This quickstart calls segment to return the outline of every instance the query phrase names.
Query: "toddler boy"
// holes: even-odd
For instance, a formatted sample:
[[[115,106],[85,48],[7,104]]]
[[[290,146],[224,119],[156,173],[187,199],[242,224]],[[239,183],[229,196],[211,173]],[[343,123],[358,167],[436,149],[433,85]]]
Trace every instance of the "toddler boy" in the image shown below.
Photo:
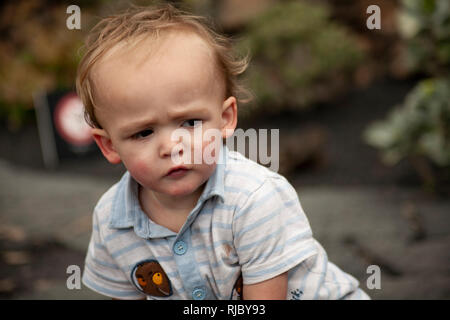
[[[235,78],[246,69],[247,61],[234,57],[228,40],[212,31],[201,18],[179,10],[170,5],[151,8],[140,8],[106,18],[95,27],[86,43],[86,52],[79,66],[76,89],[86,108],[86,119],[92,127],[93,137],[107,160],[115,164],[122,162],[127,170],[123,177],[102,196],[94,210],[92,235],[85,263],[83,284],[104,295],[121,299],[315,299],[368,298],[355,279],[328,261],[325,251],[313,237],[308,221],[298,200],[297,193],[285,178],[223,146],[221,142],[232,134],[237,122],[237,94],[240,89]],[[185,139],[174,139],[174,132],[181,130],[191,136],[199,129],[204,133],[211,129],[220,134],[212,139],[203,134],[192,143],[186,143]],[[214,161],[192,161],[193,155],[208,150]],[[177,157],[184,160],[181,164],[174,161]]]

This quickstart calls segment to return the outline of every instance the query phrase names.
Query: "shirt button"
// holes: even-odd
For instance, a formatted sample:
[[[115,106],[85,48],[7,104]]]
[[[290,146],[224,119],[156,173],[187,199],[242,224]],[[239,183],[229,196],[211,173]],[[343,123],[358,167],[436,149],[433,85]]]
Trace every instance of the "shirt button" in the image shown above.
[[[201,300],[205,299],[206,293],[205,289],[201,288],[197,288],[193,290],[192,295],[194,300]]]
[[[187,249],[187,245],[184,241],[180,240],[181,241],[177,241],[174,246],[174,252],[178,255],[182,255],[186,253]]]

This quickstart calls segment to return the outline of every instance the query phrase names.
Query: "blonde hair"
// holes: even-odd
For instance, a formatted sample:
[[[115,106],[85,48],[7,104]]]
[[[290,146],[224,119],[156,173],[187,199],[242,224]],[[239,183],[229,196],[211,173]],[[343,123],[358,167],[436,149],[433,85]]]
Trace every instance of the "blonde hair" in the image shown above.
[[[217,64],[225,82],[225,96],[234,96],[242,102],[249,100],[249,98],[240,99],[239,95],[251,95],[237,80],[237,76],[243,73],[248,65],[248,55],[242,58],[238,57],[232,49],[232,44],[230,39],[215,32],[213,28],[206,18],[194,15],[177,8],[170,4],[160,4],[152,7],[133,7],[122,13],[109,16],[101,20],[91,31],[84,45],[85,53],[78,66],[76,81],[76,90],[85,107],[84,115],[87,122],[91,127],[102,128],[95,115],[95,105],[93,97],[93,87],[90,75],[93,67],[111,48],[124,41],[134,40],[142,36],[159,36],[160,31],[178,28],[189,29],[195,32],[209,44],[215,54]]]

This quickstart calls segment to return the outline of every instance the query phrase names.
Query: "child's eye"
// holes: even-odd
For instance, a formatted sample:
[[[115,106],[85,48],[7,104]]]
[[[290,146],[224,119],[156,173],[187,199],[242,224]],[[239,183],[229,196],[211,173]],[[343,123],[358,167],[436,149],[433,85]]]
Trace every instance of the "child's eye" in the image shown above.
[[[185,121],[184,121],[182,125],[184,127],[194,127],[198,126],[202,124],[202,120],[198,119],[190,119]]]
[[[137,139],[141,138],[144,138],[152,134],[153,132],[153,130],[149,129],[145,129],[147,130],[143,130],[137,133],[132,137]]]

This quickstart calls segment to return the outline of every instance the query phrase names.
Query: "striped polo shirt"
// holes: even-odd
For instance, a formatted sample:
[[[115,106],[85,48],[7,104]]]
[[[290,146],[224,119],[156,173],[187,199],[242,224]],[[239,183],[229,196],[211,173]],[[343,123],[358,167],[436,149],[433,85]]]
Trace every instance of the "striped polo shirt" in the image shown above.
[[[313,238],[311,228],[302,208],[295,190],[284,177],[224,146],[221,150],[221,158],[198,200],[181,229],[176,233],[151,221],[141,208],[138,199],[138,183],[127,173],[101,197],[93,212],[93,230],[86,258],[82,281],[88,288],[107,296],[122,299],[240,299],[242,292],[242,284],[255,284],[288,271],[288,284],[287,299],[312,299],[369,298],[360,288],[357,280],[328,261],[326,253],[319,243]]]

